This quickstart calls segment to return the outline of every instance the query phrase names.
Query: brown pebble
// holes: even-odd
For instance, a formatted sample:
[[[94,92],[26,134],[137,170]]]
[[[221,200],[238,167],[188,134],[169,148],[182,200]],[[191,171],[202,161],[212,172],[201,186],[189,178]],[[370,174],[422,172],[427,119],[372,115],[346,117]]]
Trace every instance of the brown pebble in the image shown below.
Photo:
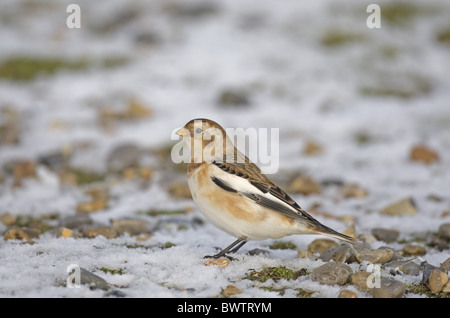
[[[356,294],[355,292],[354,294],[354,292],[347,289],[343,289],[345,290],[342,290],[339,294],[338,298],[358,298]]]
[[[410,158],[412,161],[421,162],[428,164],[433,163],[439,160],[439,155],[435,150],[431,149],[427,146],[423,145],[417,145],[412,148],[412,149],[410,153]]]
[[[219,258],[217,259],[211,260],[204,263],[205,266],[209,266],[213,265],[218,266],[222,268],[224,268],[228,266],[230,262],[229,259],[225,258]]]

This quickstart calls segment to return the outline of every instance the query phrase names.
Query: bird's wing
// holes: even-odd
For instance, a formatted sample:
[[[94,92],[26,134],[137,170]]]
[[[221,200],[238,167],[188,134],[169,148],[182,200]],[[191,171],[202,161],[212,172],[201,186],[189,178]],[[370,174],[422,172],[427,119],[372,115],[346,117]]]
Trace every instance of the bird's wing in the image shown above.
[[[259,205],[290,217],[299,221],[310,227],[319,233],[327,234],[349,242],[354,243],[354,239],[331,229],[322,224],[311,216],[303,209],[284,191],[264,175],[256,165],[249,161],[241,163],[213,162],[213,165],[219,168],[223,173],[218,173],[211,176],[212,181],[218,186],[227,191],[249,198]]]

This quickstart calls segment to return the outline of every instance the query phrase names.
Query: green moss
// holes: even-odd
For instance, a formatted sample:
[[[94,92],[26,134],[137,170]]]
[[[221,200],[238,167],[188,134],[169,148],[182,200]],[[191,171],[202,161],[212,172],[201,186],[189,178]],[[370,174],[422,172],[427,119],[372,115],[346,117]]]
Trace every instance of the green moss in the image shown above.
[[[115,274],[122,275],[123,273],[123,268],[114,269],[110,269],[106,267],[102,267],[98,269],[102,271],[105,273],[109,273],[113,275],[117,275]]]
[[[310,298],[314,292],[314,291],[307,290],[300,288],[296,288],[298,289],[294,289],[298,291],[297,296],[299,298]]]
[[[78,169],[72,169],[71,172],[75,175],[77,182],[77,184],[82,185],[94,183],[98,182],[102,182],[105,180],[106,176],[105,174],[97,173],[90,171]]]
[[[294,244],[290,242],[276,242],[268,246],[272,249],[283,249],[281,250],[289,249],[296,250],[297,248],[298,247]]]
[[[28,215],[18,215],[16,218],[15,226],[19,227],[32,228],[36,229],[43,233],[54,227],[47,223],[47,222],[51,220],[55,220],[59,218],[59,214],[55,213],[51,214],[43,215],[39,217],[35,217]]]
[[[186,214],[186,210],[182,209],[165,210],[163,209],[157,210],[159,209],[152,209],[148,210],[142,210],[135,212],[138,215],[159,216],[157,215],[173,215]]]
[[[302,269],[298,271],[294,271],[285,267],[281,266],[282,267],[271,267],[263,268],[260,272],[254,271],[250,272],[245,278],[246,279],[253,280],[261,282],[265,282],[269,279],[274,279],[272,280],[277,281],[280,279],[296,279],[300,276],[303,276],[308,274],[306,269]]]
[[[84,70],[92,66],[97,66],[101,68],[110,68],[120,66],[127,61],[123,58],[106,58],[97,62],[86,58],[81,58],[70,60],[62,58],[45,58],[27,57],[13,57],[5,60],[0,63],[0,79],[17,80],[26,81],[31,80],[40,75],[52,75],[61,70],[71,70],[73,71]]]
[[[410,3],[406,1],[396,1],[394,2],[386,3],[381,6],[381,21],[385,21],[392,25],[406,25],[414,19],[420,14],[424,13],[425,8],[420,7],[416,4]]]
[[[436,40],[441,43],[450,45],[450,27],[446,27],[448,28],[443,29],[438,32],[436,36]]]
[[[286,288],[287,287],[280,288],[276,288],[269,286],[260,286],[262,287],[258,287],[261,289],[272,292],[278,292],[279,294],[279,295],[283,296],[285,292]]]
[[[163,249],[167,249],[175,246],[177,245],[171,242],[167,242],[163,244],[161,248]]]
[[[328,47],[336,47],[352,43],[359,42],[363,40],[363,35],[340,30],[336,30],[332,29],[334,30],[329,30],[324,34],[320,40],[321,44]]]
[[[431,298],[450,298],[450,293],[447,292],[433,293],[429,288],[422,284],[412,284],[406,286],[406,293],[411,293],[415,294],[424,295]]]

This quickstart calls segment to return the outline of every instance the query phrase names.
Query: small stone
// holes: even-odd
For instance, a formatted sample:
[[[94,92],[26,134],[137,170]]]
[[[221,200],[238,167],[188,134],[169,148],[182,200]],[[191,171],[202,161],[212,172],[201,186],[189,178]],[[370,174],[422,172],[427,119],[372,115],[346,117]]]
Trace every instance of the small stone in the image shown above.
[[[412,275],[416,276],[420,274],[421,270],[421,266],[412,260],[399,260],[395,261],[391,261],[387,263],[384,264],[384,268],[390,268],[392,274],[399,274]]]
[[[339,294],[338,297],[339,298],[358,298],[356,294],[355,292],[354,294],[354,292],[347,289],[342,290]]]
[[[74,215],[62,218],[59,222],[59,226],[71,229],[79,228],[85,225],[89,225],[93,223],[93,221],[89,215],[85,214],[77,214],[79,215]]]
[[[450,240],[450,223],[444,223],[439,226],[438,234],[439,236],[440,237],[446,240]]]
[[[442,292],[449,293],[450,293],[450,281],[448,281],[447,284],[446,283],[442,289]]]
[[[439,160],[439,155],[436,151],[431,149],[427,146],[423,145],[417,145],[412,148],[412,149],[410,153],[410,158],[412,161],[421,162],[428,164],[433,163]]]
[[[326,250],[326,251],[321,254],[319,258],[324,261],[327,262],[331,261],[331,260],[337,263],[345,263],[354,256],[355,252],[354,248],[348,245],[342,245],[335,248]]]
[[[94,274],[83,268],[80,268],[80,283],[84,285],[88,285],[90,289],[97,289],[108,290],[109,286],[107,282],[102,278]]]
[[[20,161],[14,163],[13,171],[14,179],[14,186],[19,186],[22,184],[22,180],[26,178],[32,178],[36,177],[36,165],[34,162],[30,161]]]
[[[426,254],[426,250],[421,246],[413,244],[407,244],[403,247],[402,251],[408,255],[419,256],[425,255]]]
[[[230,262],[231,261],[227,258],[219,258],[217,259],[211,260],[204,263],[205,266],[212,266],[210,265],[218,266],[222,268],[224,268],[228,266]]]
[[[33,238],[38,238],[40,234],[40,230],[33,228],[14,228],[6,231],[4,235],[4,240],[6,241],[11,239],[16,240],[24,240],[28,242],[31,242]]]
[[[16,217],[8,212],[7,212],[0,215],[0,221],[6,226],[11,226],[15,224],[16,222]]]
[[[317,260],[318,257],[316,255],[309,251],[303,250],[298,250],[297,253],[297,258],[307,258],[311,260]]]
[[[406,290],[406,286],[402,282],[391,279],[386,279],[382,278],[380,281],[380,286],[379,288],[375,287],[370,289],[370,292],[373,298],[402,298]]]
[[[347,265],[339,263],[330,262],[323,265],[313,270],[311,276],[312,280],[327,285],[342,285],[346,284],[349,278],[352,273],[352,269]]]
[[[59,230],[59,234],[58,237],[65,237],[63,238],[73,237],[73,231],[71,229],[63,227]]]
[[[308,247],[308,251],[312,253],[317,253],[321,254],[327,250],[338,247],[339,245],[340,244],[335,241],[330,239],[325,239],[319,238],[321,239],[316,239],[309,244]]]
[[[339,193],[345,198],[362,198],[367,196],[368,195],[368,191],[355,184],[345,184],[339,188]]]
[[[190,190],[187,184],[188,183],[184,183],[176,182],[172,184],[171,184],[169,188],[169,192],[173,197],[180,198],[186,198],[191,199],[192,197]]]
[[[371,274],[370,272],[364,271],[358,271],[351,275],[351,283],[360,291],[367,291],[369,288],[367,282],[368,279]]]
[[[143,242],[148,240],[152,235],[151,233],[141,233],[143,234],[139,234],[136,238],[136,241]]]
[[[321,145],[316,142],[312,141],[307,141],[305,145],[304,146],[302,153],[305,155],[310,155],[312,156],[320,154],[323,152],[323,149]]]
[[[242,91],[236,90],[228,89],[223,91],[220,95],[218,100],[219,104],[227,106],[245,106],[249,105],[249,100],[246,93]]]
[[[390,215],[412,215],[416,213],[416,208],[414,200],[411,198],[407,198],[400,200],[389,205],[384,208],[380,211],[381,214]]]
[[[378,239],[377,240],[386,242],[387,243],[394,242],[398,239],[399,235],[399,231],[393,229],[375,228],[373,228],[371,232],[374,237]]]
[[[22,229],[20,228],[16,228],[18,229],[10,229],[6,231],[3,238],[5,241],[10,240],[22,240],[31,241],[31,237]]]
[[[81,230],[83,237],[89,238],[93,238],[97,236],[101,235],[108,239],[117,237],[118,233],[113,229],[109,227],[103,226],[95,226],[91,227],[85,228]]]
[[[233,295],[239,294],[243,293],[241,292],[243,291],[233,285],[229,285],[222,291],[222,295],[225,297],[229,297]]]
[[[139,147],[133,144],[123,144],[115,147],[110,153],[107,158],[107,165],[109,170],[116,171],[121,171],[128,168],[136,167],[139,165],[140,155],[141,151]]]
[[[93,201],[87,202],[82,202],[77,205],[76,209],[76,213],[81,214],[86,214],[102,210],[106,208],[109,201],[105,198],[101,198],[99,199],[94,199]]]
[[[374,250],[367,248],[363,248],[361,249],[357,249],[355,255],[358,262],[361,263],[364,261],[367,261],[374,264],[377,263],[383,264],[391,260],[394,254],[394,250],[390,249],[381,248]]]
[[[127,233],[131,235],[135,235],[147,232],[149,230],[148,225],[148,223],[142,220],[138,219],[135,219],[127,218],[125,219],[111,219],[110,221],[112,229],[113,229],[118,232],[119,236],[120,235],[126,232]]]
[[[440,268],[445,272],[449,272],[450,270],[450,257],[448,258],[440,264]]]
[[[304,195],[320,194],[321,193],[321,189],[320,185],[311,178],[310,177],[301,175],[301,176],[296,177],[288,186],[287,191],[291,193],[300,193]]]
[[[443,287],[446,285],[449,280],[449,276],[440,269],[433,269],[430,274],[427,286],[428,286],[430,290],[434,293],[438,293],[442,291]]]

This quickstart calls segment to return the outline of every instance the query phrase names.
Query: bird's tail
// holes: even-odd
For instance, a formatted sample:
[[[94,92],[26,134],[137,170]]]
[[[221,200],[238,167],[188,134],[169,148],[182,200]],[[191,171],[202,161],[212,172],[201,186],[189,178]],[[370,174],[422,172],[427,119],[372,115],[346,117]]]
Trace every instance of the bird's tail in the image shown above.
[[[329,236],[354,245],[361,244],[362,242],[356,238],[343,234],[332,229],[324,225],[319,223],[321,225],[315,224],[315,225],[311,231],[315,234],[319,234]]]

